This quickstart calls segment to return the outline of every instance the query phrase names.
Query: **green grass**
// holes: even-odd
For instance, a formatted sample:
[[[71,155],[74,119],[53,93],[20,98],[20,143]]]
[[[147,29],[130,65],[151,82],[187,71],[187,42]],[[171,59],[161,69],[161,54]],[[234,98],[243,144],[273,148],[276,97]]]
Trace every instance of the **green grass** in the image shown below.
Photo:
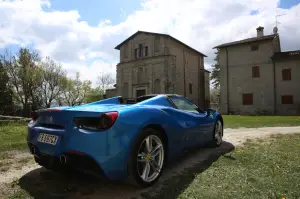
[[[26,143],[27,127],[27,126],[21,123],[15,122],[11,122],[11,123],[0,125],[0,152],[7,151],[14,149],[14,150],[19,149],[21,150],[26,148],[27,147]]]
[[[271,139],[257,142],[248,142],[244,147],[236,149],[231,155],[234,159],[222,156],[219,160],[212,164],[212,166],[202,173],[196,174],[195,178],[192,182],[177,198],[181,199],[208,198],[214,199],[225,198],[257,198],[261,199],[274,198],[281,198],[283,194],[288,198],[300,198],[300,156],[299,152],[300,144],[300,134],[294,135],[277,136]]]
[[[300,126],[300,116],[248,116],[228,115],[224,115],[223,118],[224,118],[224,122],[225,128],[235,128],[244,127],[248,128],[265,127],[286,126]]]

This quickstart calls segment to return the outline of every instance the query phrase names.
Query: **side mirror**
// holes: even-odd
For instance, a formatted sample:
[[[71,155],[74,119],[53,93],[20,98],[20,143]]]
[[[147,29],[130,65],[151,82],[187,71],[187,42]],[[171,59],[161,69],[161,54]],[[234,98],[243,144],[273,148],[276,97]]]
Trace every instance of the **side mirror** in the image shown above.
[[[205,111],[204,111],[200,108],[199,107],[195,109],[200,113],[205,113]]]
[[[209,117],[211,115],[211,111],[212,110],[208,109],[206,111],[206,117]]]

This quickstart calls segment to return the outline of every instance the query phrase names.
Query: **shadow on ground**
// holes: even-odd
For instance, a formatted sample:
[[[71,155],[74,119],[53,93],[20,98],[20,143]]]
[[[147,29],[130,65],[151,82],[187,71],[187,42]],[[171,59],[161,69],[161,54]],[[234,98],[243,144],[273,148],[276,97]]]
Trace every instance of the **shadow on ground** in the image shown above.
[[[88,198],[92,199],[95,198],[99,199],[106,198],[110,199],[119,198],[160,198],[175,198],[185,190],[193,180],[196,173],[201,173],[210,167],[212,163],[218,159],[221,156],[234,150],[234,146],[230,143],[224,142],[219,148],[209,149],[200,149],[187,152],[174,163],[170,164],[165,170],[159,182],[152,187],[142,190],[132,186],[119,182],[113,182],[106,180],[79,173],[72,173],[63,175],[49,171],[43,168],[36,169],[22,176],[19,182],[20,187],[28,192],[33,197],[37,199],[60,198]]]

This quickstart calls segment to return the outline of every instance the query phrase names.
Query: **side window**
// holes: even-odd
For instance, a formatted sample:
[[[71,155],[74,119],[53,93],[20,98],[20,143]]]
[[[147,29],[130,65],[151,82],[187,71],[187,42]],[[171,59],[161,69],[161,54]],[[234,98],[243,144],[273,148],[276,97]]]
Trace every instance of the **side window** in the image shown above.
[[[180,110],[191,112],[199,112],[196,110],[198,107],[196,105],[187,99],[183,97],[179,96],[172,96],[168,98],[174,103],[176,107]]]

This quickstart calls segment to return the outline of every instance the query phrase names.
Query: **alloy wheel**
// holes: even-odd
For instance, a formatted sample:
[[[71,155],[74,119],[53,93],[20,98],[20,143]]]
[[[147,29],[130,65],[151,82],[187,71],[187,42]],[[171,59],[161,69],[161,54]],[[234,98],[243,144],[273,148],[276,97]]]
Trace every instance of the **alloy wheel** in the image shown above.
[[[138,151],[137,160],[137,167],[138,173],[140,177],[144,182],[149,182],[147,183],[154,181],[159,175],[163,166],[164,162],[164,148],[163,143],[159,137],[155,135],[148,135],[143,141]]]
[[[220,145],[222,142],[223,132],[223,128],[222,124],[220,120],[219,119],[216,123],[215,130],[215,137],[216,145]]]

